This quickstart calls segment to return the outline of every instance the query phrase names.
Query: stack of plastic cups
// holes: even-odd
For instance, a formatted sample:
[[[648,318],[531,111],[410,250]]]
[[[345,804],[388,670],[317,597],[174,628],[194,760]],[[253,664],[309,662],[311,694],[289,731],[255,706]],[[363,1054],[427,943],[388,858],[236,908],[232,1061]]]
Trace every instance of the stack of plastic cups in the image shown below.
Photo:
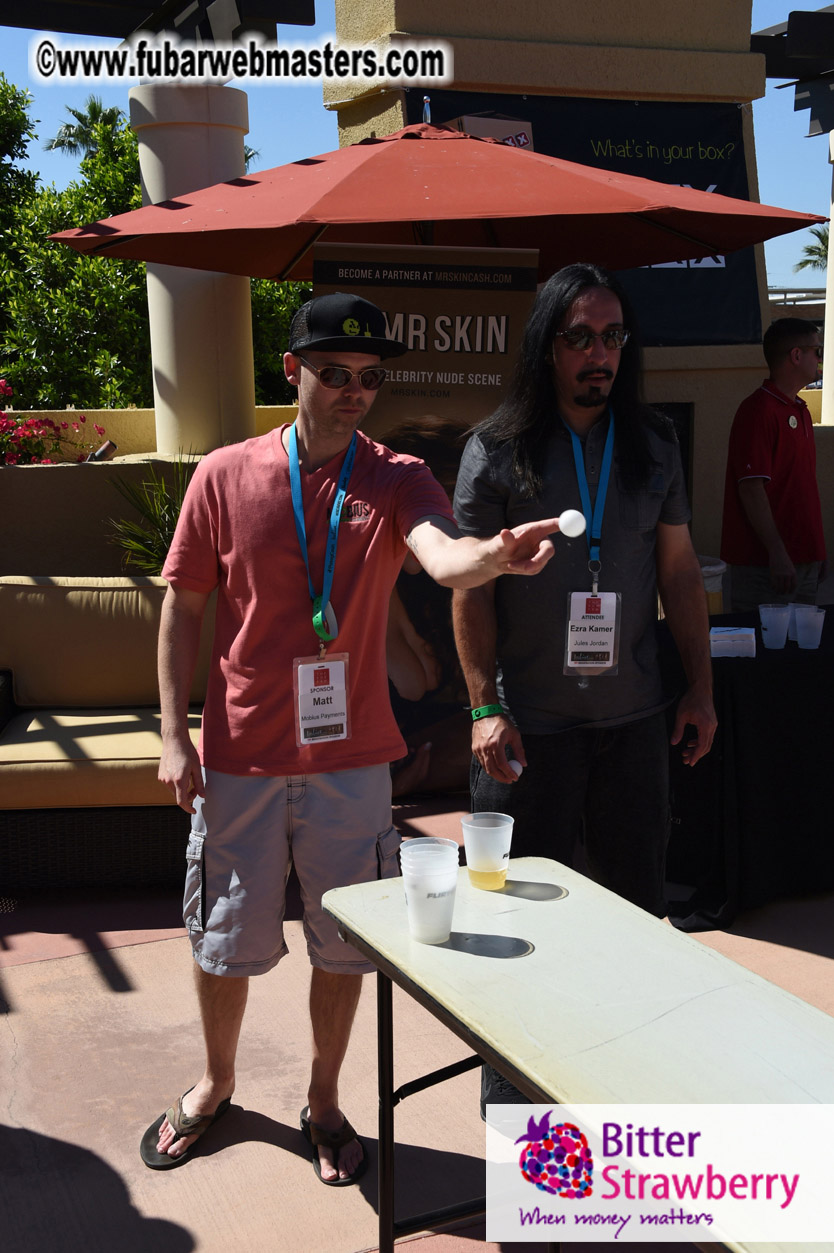
[[[433,944],[444,943],[450,937],[459,864],[459,846],[452,840],[430,837],[407,840],[399,849],[410,933],[412,938],[422,943]]]

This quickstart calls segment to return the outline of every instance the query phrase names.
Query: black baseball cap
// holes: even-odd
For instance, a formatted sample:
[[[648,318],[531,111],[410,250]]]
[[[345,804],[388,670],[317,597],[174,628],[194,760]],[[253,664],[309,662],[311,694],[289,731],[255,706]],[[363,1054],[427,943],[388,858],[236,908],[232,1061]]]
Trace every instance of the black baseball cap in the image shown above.
[[[313,298],[298,310],[291,324],[288,351],[296,355],[306,349],[361,353],[377,355],[381,358],[399,356],[407,351],[406,345],[399,340],[387,338],[385,315],[375,304],[359,296],[343,293],[334,293]]]

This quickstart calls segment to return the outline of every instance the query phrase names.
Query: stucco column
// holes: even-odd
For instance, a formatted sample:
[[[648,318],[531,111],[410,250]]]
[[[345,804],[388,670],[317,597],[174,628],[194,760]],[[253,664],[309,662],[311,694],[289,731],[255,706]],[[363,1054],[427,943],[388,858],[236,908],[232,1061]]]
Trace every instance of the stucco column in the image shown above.
[[[829,235],[829,247],[826,274],[826,330],[825,341],[827,350],[823,365],[821,425],[834,425],[834,320],[829,324],[827,318],[827,311],[829,307],[834,311],[834,246]],[[829,132],[829,160],[834,166],[834,132]],[[830,215],[834,217],[834,171],[832,171],[832,186]]]
[[[158,452],[205,451],[255,435],[255,411],[250,288],[247,277],[154,264],[147,265],[147,280]],[[144,203],[157,203],[209,185],[239,177],[244,173],[244,137],[248,130],[248,106],[245,92],[226,86],[151,85],[130,89],[130,125],[137,132]]]

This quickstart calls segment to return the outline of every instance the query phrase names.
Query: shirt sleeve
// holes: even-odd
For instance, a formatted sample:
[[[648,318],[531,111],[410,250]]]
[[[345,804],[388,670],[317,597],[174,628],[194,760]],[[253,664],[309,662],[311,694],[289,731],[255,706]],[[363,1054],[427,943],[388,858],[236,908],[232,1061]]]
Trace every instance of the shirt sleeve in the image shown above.
[[[772,478],[773,448],[771,426],[768,416],[755,401],[755,394],[739,407],[731,429],[728,453],[728,473],[732,481],[738,482],[743,479],[757,477],[768,479]]]
[[[162,570],[162,576],[173,586],[201,593],[210,593],[219,582],[219,565],[217,553],[218,516],[215,508],[216,492],[207,458],[197,466],[187,489],[171,545]]]
[[[447,495],[424,462],[417,459],[410,459],[401,469],[396,494],[396,515],[398,532],[405,538],[420,519],[430,516],[439,516],[454,521],[452,509]]]
[[[479,436],[471,436],[464,450],[459,469],[454,496],[454,510],[456,522],[462,534],[482,538],[494,535],[507,525],[507,492],[498,485],[490,458]]]
[[[685,485],[683,469],[679,444],[676,439],[674,444],[670,445],[671,453],[671,468],[668,488],[661,509],[659,517],[660,522],[671,525],[679,525],[688,523],[692,516]]]

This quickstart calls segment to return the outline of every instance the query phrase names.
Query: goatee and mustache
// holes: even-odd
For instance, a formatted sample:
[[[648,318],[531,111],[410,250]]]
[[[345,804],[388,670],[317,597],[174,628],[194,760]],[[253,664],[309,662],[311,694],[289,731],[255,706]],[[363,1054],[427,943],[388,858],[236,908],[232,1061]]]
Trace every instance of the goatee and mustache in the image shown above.
[[[602,379],[610,383],[614,378],[614,372],[603,366],[593,366],[580,371],[577,376],[577,382],[581,383],[592,377],[596,380],[590,386],[588,391],[574,396],[574,403],[582,407],[595,408],[600,406],[606,398],[602,391]]]

